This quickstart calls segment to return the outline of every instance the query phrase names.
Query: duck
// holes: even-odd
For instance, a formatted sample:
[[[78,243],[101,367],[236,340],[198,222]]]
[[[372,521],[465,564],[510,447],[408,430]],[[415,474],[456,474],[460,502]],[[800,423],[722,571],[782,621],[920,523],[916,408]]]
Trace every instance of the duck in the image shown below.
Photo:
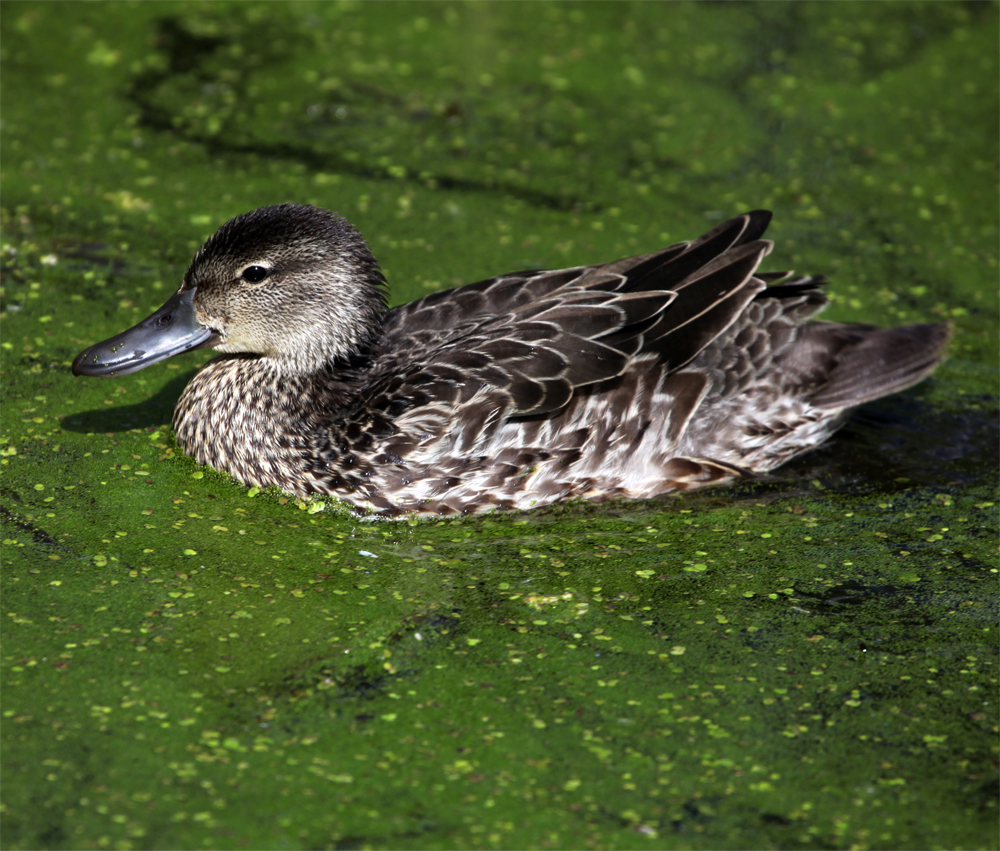
[[[219,353],[194,376],[178,400],[172,424],[178,446],[199,463],[230,474],[248,487],[274,487],[304,499],[329,494],[359,513],[382,516],[471,514],[496,509],[523,510],[571,500],[641,499],[759,476],[822,444],[865,402],[909,388],[926,377],[942,359],[950,329],[943,322],[889,328],[815,320],[827,303],[823,277],[757,270],[774,245],[763,237],[772,213],[758,209],[728,220],[699,237],[646,254],[595,265],[509,273],[443,291],[388,309],[386,281],[364,238],[344,217],[315,206],[287,203],[252,210],[227,221],[196,253],[178,289],[163,306],[134,327],[80,352],[71,369],[79,376],[124,376],[191,349],[210,348]]]

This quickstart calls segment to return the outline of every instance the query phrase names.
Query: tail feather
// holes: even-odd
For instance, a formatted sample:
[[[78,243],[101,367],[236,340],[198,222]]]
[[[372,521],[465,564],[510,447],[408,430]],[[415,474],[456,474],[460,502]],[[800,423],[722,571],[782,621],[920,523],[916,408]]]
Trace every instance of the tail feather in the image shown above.
[[[919,382],[930,373],[943,357],[943,351],[950,335],[950,326],[945,323],[904,326],[893,328],[867,328],[857,343],[845,346],[838,354],[836,364],[830,373],[827,381],[809,400],[814,407],[830,410],[853,407],[886,395],[901,391]]]

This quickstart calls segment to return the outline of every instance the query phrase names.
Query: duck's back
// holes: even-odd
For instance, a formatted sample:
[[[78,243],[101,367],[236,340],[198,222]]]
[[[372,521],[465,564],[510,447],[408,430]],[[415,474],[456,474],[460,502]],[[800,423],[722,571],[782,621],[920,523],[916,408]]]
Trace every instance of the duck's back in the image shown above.
[[[390,311],[365,392],[367,407],[391,417],[395,433],[379,443],[370,506],[449,513],[498,504],[522,508],[568,498],[643,497],[768,470],[817,445],[839,427],[854,406],[915,384],[937,364],[948,333],[944,324],[890,329],[807,321],[827,303],[818,278],[754,274],[772,244],[760,239],[770,215],[756,211],[726,223],[693,242],[599,266],[510,274],[435,294]]]

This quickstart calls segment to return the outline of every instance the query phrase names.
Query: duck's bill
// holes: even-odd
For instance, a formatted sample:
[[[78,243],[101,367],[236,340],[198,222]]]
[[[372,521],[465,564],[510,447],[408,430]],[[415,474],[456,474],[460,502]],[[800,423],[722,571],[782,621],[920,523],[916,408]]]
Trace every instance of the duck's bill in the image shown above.
[[[195,349],[213,346],[219,341],[218,334],[198,322],[193,304],[195,288],[175,294],[158,310],[137,325],[109,339],[91,346],[79,354],[73,362],[72,370],[75,375],[104,376],[126,375],[178,354]]]

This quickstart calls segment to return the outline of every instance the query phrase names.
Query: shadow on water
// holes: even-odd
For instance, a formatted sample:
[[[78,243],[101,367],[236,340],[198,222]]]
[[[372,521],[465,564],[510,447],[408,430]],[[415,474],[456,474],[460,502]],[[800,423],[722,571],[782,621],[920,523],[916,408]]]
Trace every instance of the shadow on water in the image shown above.
[[[193,377],[196,371],[192,371],[173,378],[154,395],[140,402],[130,405],[94,409],[66,416],[60,421],[64,430],[80,433],[106,433],[141,428],[156,427],[170,424],[176,402],[184,388]]]
[[[858,494],[877,490],[886,493],[908,489],[916,484],[943,487],[983,483],[986,476],[992,480],[1000,460],[1000,427],[997,416],[997,398],[989,396],[969,400],[978,407],[960,411],[936,409],[922,400],[918,392],[886,398],[864,406],[827,443],[767,476],[735,485],[733,489],[747,496],[778,498],[789,497],[819,488],[836,492]]]

